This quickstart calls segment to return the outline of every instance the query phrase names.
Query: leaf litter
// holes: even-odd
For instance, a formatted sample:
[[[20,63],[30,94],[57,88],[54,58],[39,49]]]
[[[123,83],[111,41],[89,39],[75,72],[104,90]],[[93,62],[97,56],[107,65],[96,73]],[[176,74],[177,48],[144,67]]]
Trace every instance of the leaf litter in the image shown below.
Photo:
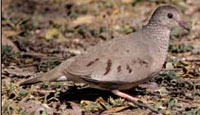
[[[130,33],[142,27],[142,25],[146,24],[151,11],[160,4],[165,3],[174,4],[182,10],[186,18],[191,24],[191,32],[187,33],[180,28],[175,29],[172,33],[172,37],[167,60],[163,70],[160,75],[151,81],[156,84],[157,88],[151,87],[137,87],[130,91],[126,91],[131,95],[136,96],[142,101],[149,104],[160,111],[165,114],[200,114],[200,54],[199,46],[200,40],[199,1],[185,0],[187,1],[159,0],[150,1],[128,0],[104,0],[100,1],[90,0],[56,0],[45,0],[41,1],[37,0],[20,0],[16,1],[12,0],[3,1],[2,24],[3,43],[2,52],[2,77],[2,110],[3,114],[50,114],[75,114],[73,115],[90,114],[153,114],[151,111],[134,106],[125,100],[121,99],[103,91],[89,90],[87,88],[83,91],[86,85],[75,84],[70,82],[62,83],[57,82],[49,83],[42,83],[31,86],[19,86],[18,84],[22,79],[26,79],[36,73],[48,71],[63,61],[84,51],[87,47],[92,46],[99,42],[111,39],[118,36]]]

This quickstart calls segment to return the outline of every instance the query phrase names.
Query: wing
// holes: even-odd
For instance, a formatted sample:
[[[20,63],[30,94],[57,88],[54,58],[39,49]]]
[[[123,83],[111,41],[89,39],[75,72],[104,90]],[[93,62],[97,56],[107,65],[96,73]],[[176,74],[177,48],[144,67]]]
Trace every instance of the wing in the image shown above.
[[[142,80],[148,77],[152,60],[149,54],[147,44],[144,43],[146,42],[141,42],[142,40],[135,39],[131,38],[127,36],[123,38],[117,38],[103,44],[100,44],[94,47],[89,49],[88,52],[85,53],[75,58],[75,60],[69,65],[65,71],[66,72],[76,76],[78,76],[88,80],[92,80],[102,82],[133,82]]]

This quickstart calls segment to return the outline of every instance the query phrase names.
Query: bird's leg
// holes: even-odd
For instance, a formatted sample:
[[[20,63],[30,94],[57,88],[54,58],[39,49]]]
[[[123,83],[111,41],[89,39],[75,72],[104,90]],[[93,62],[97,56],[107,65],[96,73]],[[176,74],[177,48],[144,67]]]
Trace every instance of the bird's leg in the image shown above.
[[[152,107],[145,104],[146,103],[138,102],[140,100],[129,95],[118,90],[112,90],[112,93],[116,95],[126,99],[127,100],[128,100],[132,102],[137,106],[139,107],[143,107],[148,109],[152,111],[152,112],[159,113],[160,113],[160,112]]]
[[[130,101],[137,101],[140,100],[136,98],[127,94],[122,92],[118,90],[112,90],[112,94],[113,93],[118,96],[126,99]]]

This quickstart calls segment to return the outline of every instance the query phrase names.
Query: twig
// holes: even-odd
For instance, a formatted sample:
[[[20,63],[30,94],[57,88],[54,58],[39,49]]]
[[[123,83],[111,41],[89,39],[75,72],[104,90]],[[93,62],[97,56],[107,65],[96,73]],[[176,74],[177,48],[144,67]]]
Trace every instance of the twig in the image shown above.
[[[177,98],[178,101],[181,101],[192,105],[199,106],[200,106],[200,102],[198,101],[185,100],[180,98]]]
[[[171,69],[163,69],[163,71],[181,71],[183,69],[181,68],[175,68]]]
[[[186,61],[195,62],[200,62],[200,58],[186,58]]]
[[[46,55],[41,53],[29,52],[22,52],[21,55],[24,56],[28,56],[40,58],[42,57],[46,57]]]
[[[128,100],[130,101],[135,105],[139,107],[142,107],[150,110],[155,113],[159,114],[160,112],[152,107],[142,102],[143,101],[138,102],[133,100]],[[129,105],[132,105],[130,102]]]

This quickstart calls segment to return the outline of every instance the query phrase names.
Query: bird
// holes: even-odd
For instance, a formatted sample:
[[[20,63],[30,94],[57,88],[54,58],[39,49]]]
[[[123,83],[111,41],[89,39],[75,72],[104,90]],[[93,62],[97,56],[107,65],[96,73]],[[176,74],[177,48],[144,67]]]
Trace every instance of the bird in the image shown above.
[[[176,27],[179,26],[189,31],[189,28],[187,24],[183,19],[181,13],[175,6],[169,5],[161,5],[156,8],[150,18],[147,24],[140,29],[136,31],[129,34],[118,37],[98,44],[89,48],[83,53],[66,60],[59,65],[53,69],[45,73],[41,74],[36,77],[23,81],[19,84],[23,85],[27,85],[40,82],[46,82],[58,80],[59,81],[70,80],[76,82],[86,83],[90,86],[99,89],[108,90],[117,95],[126,99],[135,101],[137,99],[123,92],[124,90],[128,90],[136,86],[144,83],[148,81],[154,77],[158,75],[162,68],[167,56],[170,36],[170,32]]]

